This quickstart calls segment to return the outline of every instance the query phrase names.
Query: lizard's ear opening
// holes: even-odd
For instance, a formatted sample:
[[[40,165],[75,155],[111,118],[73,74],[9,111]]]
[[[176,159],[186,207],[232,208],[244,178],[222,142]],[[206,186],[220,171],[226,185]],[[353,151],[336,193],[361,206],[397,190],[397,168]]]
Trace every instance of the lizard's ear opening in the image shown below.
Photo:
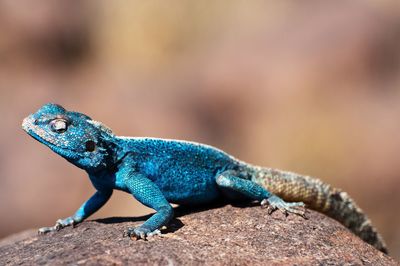
[[[90,140],[86,141],[85,145],[86,151],[91,152],[95,151],[96,147],[96,143],[94,141]]]

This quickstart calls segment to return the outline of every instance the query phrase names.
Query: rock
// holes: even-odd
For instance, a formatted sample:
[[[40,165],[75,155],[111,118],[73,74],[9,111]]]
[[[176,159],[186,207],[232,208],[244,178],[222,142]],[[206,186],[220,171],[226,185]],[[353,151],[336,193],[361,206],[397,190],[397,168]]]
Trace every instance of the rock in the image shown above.
[[[155,236],[146,241],[142,240],[135,241],[123,236],[123,231],[130,226],[138,225],[149,216],[134,218],[110,218],[84,222],[74,228],[66,228],[60,231],[44,235],[37,235],[36,230],[9,237],[0,242],[0,264],[53,265],[65,264],[84,265],[109,265],[144,264],[179,265],[196,264],[263,265],[268,264],[281,265],[354,264],[387,265],[397,265],[396,261],[361,240],[336,221],[314,211],[308,211],[309,220],[293,215],[286,217],[282,213],[276,212],[269,216],[266,211],[258,206],[246,207],[228,206],[206,210],[197,209],[191,213],[181,208],[176,209],[177,219],[173,220],[167,229],[163,230],[163,237]]]

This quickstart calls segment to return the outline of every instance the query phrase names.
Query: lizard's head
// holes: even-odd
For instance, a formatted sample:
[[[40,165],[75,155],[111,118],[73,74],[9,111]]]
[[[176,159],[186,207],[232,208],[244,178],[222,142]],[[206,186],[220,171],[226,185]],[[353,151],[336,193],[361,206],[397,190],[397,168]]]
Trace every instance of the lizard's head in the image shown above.
[[[30,115],[23,120],[22,127],[28,134],[77,166],[88,171],[96,171],[107,167],[109,162],[113,159],[112,144],[111,140],[113,136],[112,131],[102,124],[81,113],[68,111],[59,105],[50,103],[43,106],[35,113]]]

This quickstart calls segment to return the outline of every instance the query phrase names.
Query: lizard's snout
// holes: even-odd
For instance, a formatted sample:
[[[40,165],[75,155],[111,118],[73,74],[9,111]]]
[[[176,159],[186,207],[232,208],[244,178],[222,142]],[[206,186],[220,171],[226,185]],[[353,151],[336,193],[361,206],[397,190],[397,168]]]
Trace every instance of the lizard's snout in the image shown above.
[[[24,129],[27,133],[34,123],[34,119],[35,120],[32,116],[32,115],[29,116],[23,119],[22,125],[23,131]]]

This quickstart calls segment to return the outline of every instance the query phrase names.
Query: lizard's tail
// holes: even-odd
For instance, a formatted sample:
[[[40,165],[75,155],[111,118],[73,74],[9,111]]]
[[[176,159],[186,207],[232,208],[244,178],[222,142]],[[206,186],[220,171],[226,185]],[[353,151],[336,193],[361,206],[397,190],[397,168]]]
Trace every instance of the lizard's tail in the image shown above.
[[[382,238],[373,226],[365,214],[347,194],[339,189],[334,188],[318,179],[307,176],[303,176],[293,173],[267,168],[255,167],[251,167],[252,177],[253,181],[259,183],[269,191],[277,195],[287,201],[302,201],[309,207],[325,214],[340,222],[365,241],[384,253],[388,252],[385,244]]]

